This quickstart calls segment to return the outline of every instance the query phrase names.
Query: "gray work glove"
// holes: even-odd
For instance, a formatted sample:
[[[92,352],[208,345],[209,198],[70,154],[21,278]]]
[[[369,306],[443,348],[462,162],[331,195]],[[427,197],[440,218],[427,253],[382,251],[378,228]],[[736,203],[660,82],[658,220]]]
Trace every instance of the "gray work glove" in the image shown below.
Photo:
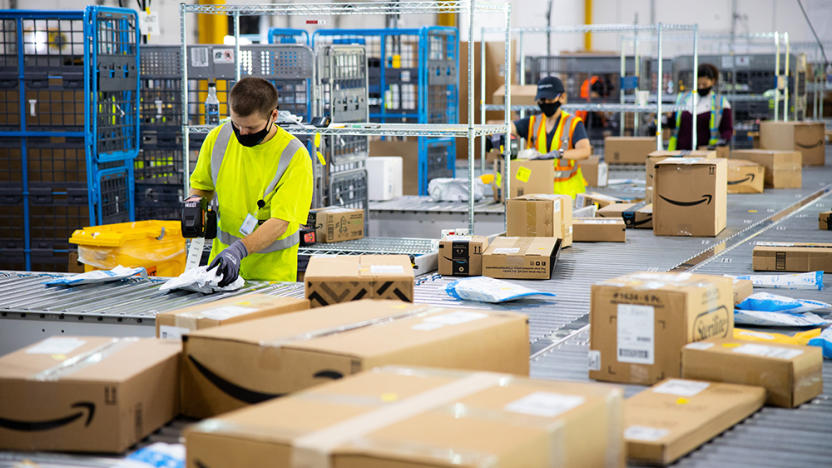
[[[237,240],[218,254],[208,267],[207,272],[217,268],[217,275],[221,275],[222,278],[218,284],[221,288],[227,286],[236,281],[239,276],[240,266],[241,260],[248,255],[247,249],[241,240]]]

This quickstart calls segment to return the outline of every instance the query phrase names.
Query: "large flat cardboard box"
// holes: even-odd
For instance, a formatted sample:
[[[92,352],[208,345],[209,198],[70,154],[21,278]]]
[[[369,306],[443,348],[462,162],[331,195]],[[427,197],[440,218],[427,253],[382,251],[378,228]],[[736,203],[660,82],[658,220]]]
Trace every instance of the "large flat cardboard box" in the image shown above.
[[[644,164],[648,154],[656,150],[656,138],[652,137],[619,137],[609,136],[604,139],[604,158],[607,163],[612,164]]]
[[[772,344],[729,339],[713,339],[686,345],[682,351],[682,378],[765,387],[767,396],[765,404],[788,408],[794,408],[821,394],[823,385],[822,378],[823,356],[819,347],[776,343]]]
[[[366,300],[223,326],[191,333],[185,337],[182,382],[183,414],[194,417],[207,417],[288,394],[379,366],[395,364],[502,372],[527,376],[529,371],[528,348],[528,325],[525,315],[498,311],[447,308],[394,301]]]
[[[401,197],[403,193],[403,158],[400,156],[375,156],[366,160],[367,172],[368,181],[374,181],[368,185],[368,199],[371,201],[388,201]]]
[[[832,243],[771,242],[757,242],[752,252],[752,266],[755,271],[771,271],[804,272],[819,271],[832,272]]]
[[[307,226],[316,230],[316,238],[317,242],[329,243],[360,239],[364,237],[364,210],[360,209],[338,207],[334,206],[325,208],[311,209],[308,216]]]
[[[736,150],[731,153],[731,158],[736,159],[749,160],[765,167],[765,188],[802,188],[802,167],[801,162],[802,158],[800,152],[775,150],[757,150]]]
[[[688,151],[690,150],[668,151],[654,151],[649,153],[645,165],[645,177],[646,189],[650,189],[654,187],[655,168],[655,164],[663,160],[670,158],[700,158],[711,159],[716,158],[716,151],[708,150]],[[649,197],[648,201],[653,201]]]
[[[537,104],[535,98],[537,91],[537,85],[519,85],[515,84],[511,86],[511,106],[522,105],[527,105],[532,106]],[[500,85],[492,95],[492,102],[495,104],[505,104],[505,85]]]
[[[597,211],[596,214],[597,217],[608,218],[622,218],[622,213],[633,208],[637,204],[633,203],[628,203],[613,203],[605,206]]]
[[[419,173],[419,155],[418,142],[416,138],[401,140],[389,138],[385,140],[370,140],[369,152],[370,160],[374,157],[384,157],[397,156],[402,158],[402,195],[419,195],[419,179],[417,176]],[[461,153],[457,149],[457,156],[467,157],[467,146],[465,146],[465,153]]]
[[[651,202],[644,201],[633,205],[633,206],[623,211],[621,214],[627,228],[644,229],[652,229],[653,225],[652,221],[653,217],[653,206]]]
[[[746,418],[762,407],[766,391],[761,387],[678,379],[668,379],[625,400],[625,436],[628,460],[666,465],[672,463]]]
[[[624,467],[622,397],[619,389],[594,384],[532,380],[496,373],[451,372],[425,368],[382,367],[279,399],[236,411],[189,427],[184,433],[188,466],[257,466],[267,459],[272,466],[405,467],[438,468],[452,466],[549,467],[579,468],[590,467]]]
[[[587,159],[579,161],[578,164],[581,169],[582,174],[589,187],[605,187],[608,183],[608,166],[606,162],[602,161],[600,156],[592,156]]]
[[[727,159],[670,158],[656,163],[656,182],[653,206],[653,230],[655,235],[675,236],[712,237],[718,235],[727,225]]]
[[[825,165],[825,127],[823,122],[817,121],[792,121],[788,122],[774,121],[765,121],[760,123],[760,148],[765,149],[799,151],[802,155],[802,165]]]
[[[588,192],[577,194],[575,201],[575,208],[580,208],[592,205],[594,204],[600,208],[603,208],[611,204],[626,202],[623,199],[616,197],[595,192]]]
[[[575,242],[626,242],[626,227],[623,220],[610,218],[606,219],[600,218],[575,218],[573,225],[573,234]]]
[[[765,167],[751,161],[738,159],[728,159],[728,174],[727,178],[728,192],[737,194],[744,193],[764,193]]]
[[[528,194],[552,194],[554,190],[554,164],[552,160],[518,160],[511,160],[510,167],[510,198],[516,198]],[[504,161],[499,159],[495,163],[495,188],[494,193],[495,201],[502,202],[505,198],[502,192],[503,184],[502,180]]]
[[[819,230],[827,230],[832,231],[832,211],[827,211],[819,213]]]
[[[306,299],[310,300],[311,307],[319,307],[363,299],[389,299],[413,302],[415,276],[410,258],[406,255],[340,255],[336,256],[311,256],[304,277]]]
[[[152,339],[73,336],[62,336],[49,338],[0,358],[0,449],[27,451],[122,452],[174,418],[178,412],[177,384],[179,374],[181,343]]]
[[[733,335],[733,281],[727,277],[681,273],[641,273],[621,276],[592,285],[590,320],[590,378],[615,382],[649,385],[666,378],[681,376],[681,350],[686,344],[714,337],[728,338]]]
[[[556,263],[561,241],[553,237],[548,238],[542,237],[533,238],[527,237],[496,237],[487,248],[483,258],[483,275],[495,278],[524,279],[549,279]]]
[[[562,199],[554,195],[539,194],[525,195],[508,200],[506,205],[507,237],[546,237],[563,238],[563,230],[562,226],[564,205]]]
[[[451,236],[440,241],[439,248],[438,271],[440,275],[447,276],[481,276],[482,272],[483,254],[489,243],[488,238],[484,236]]]
[[[305,299],[259,294],[247,294],[242,296],[238,296],[164,312],[157,314],[155,319],[157,337],[168,339],[180,339],[182,335],[191,331],[291,312],[309,309],[309,301]]]

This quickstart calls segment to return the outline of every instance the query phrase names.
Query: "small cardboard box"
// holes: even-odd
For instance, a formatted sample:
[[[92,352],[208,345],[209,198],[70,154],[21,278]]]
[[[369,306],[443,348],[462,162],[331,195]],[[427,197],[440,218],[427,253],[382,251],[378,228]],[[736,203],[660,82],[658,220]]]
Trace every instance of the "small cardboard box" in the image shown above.
[[[622,219],[581,218],[575,218],[573,225],[573,234],[575,242],[626,242],[626,227]]]
[[[519,85],[513,84],[510,89],[511,95],[511,105],[536,105],[537,103],[535,99],[537,91],[537,85]],[[505,85],[501,85],[492,95],[494,104],[505,104]]]
[[[669,158],[700,158],[711,159],[716,158],[716,151],[709,150],[705,151],[686,151],[654,151],[648,154],[647,160],[645,164],[645,177],[646,189],[650,189],[654,187],[655,169],[655,164]],[[648,201],[652,202],[652,199],[648,198]]]
[[[359,239],[364,238],[364,211],[360,209],[356,209],[339,207],[325,207],[327,208],[314,209],[310,210],[308,218],[307,225],[315,228],[318,242],[328,243]]]
[[[554,195],[555,198],[560,199],[561,203],[561,225],[562,235],[560,236],[561,242],[561,248],[566,248],[571,246],[573,241],[573,207],[574,201],[570,195]]]
[[[615,203],[607,205],[597,211],[596,214],[597,217],[608,218],[622,218],[622,213],[633,208],[637,204],[633,203],[622,202],[624,203]]]
[[[168,339],[180,339],[182,335],[191,331],[291,312],[309,309],[309,301],[305,299],[259,294],[247,294],[170,311],[162,312],[156,315],[156,337]]]
[[[731,153],[731,159],[738,159],[749,160],[765,167],[765,188],[802,188],[802,176],[801,153],[793,151],[767,150],[755,149],[757,150],[736,150]]]
[[[827,230],[832,231],[832,211],[827,211],[819,213],[819,230]]]
[[[608,180],[608,166],[606,162],[602,161],[600,156],[592,156],[589,158],[578,162],[581,172],[589,187],[603,187],[607,186]]]
[[[628,459],[639,462],[646,462],[667,465],[672,463],[746,418],[762,407],[765,397],[765,390],[761,387],[677,379],[668,379],[625,400],[625,424],[624,435],[627,446]]]
[[[506,208],[507,231],[506,235],[510,237],[553,237],[563,239],[563,218],[564,204],[562,199],[555,195],[533,194],[513,198],[507,201]]]
[[[738,304],[741,302],[753,293],[753,285],[752,281],[748,280],[737,279],[733,279],[734,295],[734,305]]]
[[[784,344],[771,344],[731,339],[714,339],[686,345],[682,351],[682,378],[765,387],[767,393],[766,404],[788,408],[796,407],[820,394],[823,386],[822,377],[823,358],[822,351],[819,347]]]
[[[832,243],[757,242],[753,250],[752,259],[752,266],[755,271],[772,271],[805,272],[819,271],[832,272]]]
[[[379,366],[395,364],[432,366],[445,368],[503,372],[527,376],[529,371],[527,319],[525,315],[499,311],[448,308],[395,301],[366,300],[259,319],[195,332],[185,336],[182,380],[183,414],[194,417],[207,417],[288,394]]]
[[[792,121],[788,122],[774,121],[765,121],[760,123],[760,145],[762,149],[797,151],[802,153],[802,165],[825,165],[825,137],[824,133],[825,127],[823,122],[815,121]]]
[[[598,208],[603,208],[611,204],[625,202],[625,200],[616,197],[595,192],[589,192],[577,194],[575,201],[575,208],[581,208],[595,204]]]
[[[510,198],[516,198],[528,194],[552,194],[554,190],[554,164],[552,160],[511,160]],[[502,191],[502,177],[504,161],[498,159],[495,163],[495,171],[496,175],[494,185],[494,193],[495,201],[500,202],[505,201]]]
[[[712,237],[718,235],[727,225],[727,159],[671,158],[656,163],[656,182],[653,209],[653,230],[655,235],[676,236]]]
[[[728,193],[764,193],[765,167],[751,161],[738,159],[728,159],[728,174],[727,179],[728,189]]]
[[[178,412],[177,386],[179,375],[181,343],[152,339],[73,336],[63,336],[49,338],[0,358],[0,422],[0,449],[29,451],[122,452],[174,418]]]
[[[389,299],[413,302],[414,294],[414,273],[410,258],[406,255],[341,255],[337,256],[311,256],[304,277],[306,299],[310,300],[311,308],[364,299]]]
[[[553,237],[548,238],[542,237],[533,238],[527,237],[496,237],[491,243],[484,254],[483,263],[483,275],[495,278],[524,279],[549,279],[556,263],[560,247],[560,240]]]
[[[715,151],[716,157],[721,158],[728,158],[730,155],[730,146],[726,145],[721,145],[719,146],[715,146],[712,150],[707,146],[699,146],[698,151]]]
[[[495,373],[452,372],[428,368],[381,367],[373,370],[234,412],[188,427],[184,433],[188,466],[261,466],[266,459],[271,466],[396,467],[498,466],[503,467],[623,467],[625,462],[622,398],[620,389],[594,384],[533,380]]]
[[[727,338],[733,336],[733,281],[727,277],[680,273],[633,273],[601,282],[592,286],[590,321],[590,378],[607,381],[649,385],[666,378],[680,376],[681,350],[686,344],[714,337]]]
[[[482,276],[482,260],[483,254],[489,243],[488,238],[484,236],[451,236],[440,241],[439,248],[438,271],[440,275],[447,276]]]
[[[653,217],[653,204],[645,201],[636,204],[622,212],[622,217],[627,227],[627,228],[644,229],[652,229],[653,225],[652,221]]]
[[[366,159],[367,171],[367,179],[374,182],[368,184],[368,199],[372,201],[386,201],[398,198],[403,195],[403,158],[396,156],[375,156]]]
[[[656,138],[652,137],[619,137],[609,136],[604,139],[604,158],[607,163],[612,164],[644,164],[648,154],[656,150]]]

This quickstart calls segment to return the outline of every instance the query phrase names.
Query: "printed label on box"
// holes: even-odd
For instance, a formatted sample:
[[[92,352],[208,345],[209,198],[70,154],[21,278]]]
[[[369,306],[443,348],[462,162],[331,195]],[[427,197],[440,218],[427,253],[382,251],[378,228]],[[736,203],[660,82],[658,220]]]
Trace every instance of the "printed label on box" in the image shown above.
[[[454,312],[446,313],[429,317],[424,320],[426,322],[440,323],[446,325],[454,325],[468,322],[481,319],[487,317],[487,314],[476,312],[458,311]]]
[[[803,353],[803,351],[799,349],[786,348],[757,344],[744,344],[734,349],[734,352],[743,354],[752,355],[782,359],[791,359]]]
[[[493,252],[495,254],[516,254],[520,252],[520,248],[495,248]]]
[[[694,343],[690,343],[685,346],[686,348],[691,349],[702,350],[706,350],[710,348],[714,345],[713,343],[703,342],[696,342]]]
[[[33,346],[26,351],[27,354],[68,354],[84,344],[86,341],[75,338],[53,337],[45,340]]]
[[[399,274],[404,273],[403,265],[370,265],[370,272],[373,274]]]
[[[518,169],[516,175],[516,179],[522,182],[527,183],[531,175],[531,171],[529,168],[520,166]]]
[[[189,328],[180,327],[165,325],[160,325],[160,338],[165,339],[180,340],[183,334],[190,332]]]
[[[650,306],[623,304],[619,304],[617,318],[617,358],[619,362],[642,364],[654,364],[654,308]]]
[[[589,370],[596,371],[601,371],[601,354],[599,350],[590,350],[588,353],[588,364]]]
[[[653,388],[652,391],[656,393],[670,394],[688,397],[694,396],[704,390],[709,386],[709,383],[705,382],[683,380],[677,379],[671,379]]]
[[[254,312],[258,310],[254,308],[229,305],[230,306],[223,306],[202,312],[201,316],[205,318],[216,320],[220,321]]]
[[[548,417],[555,417],[584,403],[585,399],[583,397],[572,395],[566,395],[549,392],[536,392],[520,399],[512,402],[505,406],[505,410],[530,415]]]
[[[624,438],[628,440],[635,440],[653,442],[661,439],[666,436],[669,432],[667,429],[663,429],[644,426],[630,426],[625,429]]]
[[[424,331],[430,331],[442,328],[446,325],[442,323],[432,322],[422,322],[411,327],[411,329],[415,330]]]

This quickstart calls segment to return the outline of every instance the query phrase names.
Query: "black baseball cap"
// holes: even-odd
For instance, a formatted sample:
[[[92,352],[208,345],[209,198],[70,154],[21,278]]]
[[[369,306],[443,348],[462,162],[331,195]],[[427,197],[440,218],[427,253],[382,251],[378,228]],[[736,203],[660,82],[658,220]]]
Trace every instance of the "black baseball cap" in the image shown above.
[[[545,99],[554,99],[556,98],[565,91],[562,81],[558,78],[553,76],[543,77],[538,83],[535,100],[538,101]]]

